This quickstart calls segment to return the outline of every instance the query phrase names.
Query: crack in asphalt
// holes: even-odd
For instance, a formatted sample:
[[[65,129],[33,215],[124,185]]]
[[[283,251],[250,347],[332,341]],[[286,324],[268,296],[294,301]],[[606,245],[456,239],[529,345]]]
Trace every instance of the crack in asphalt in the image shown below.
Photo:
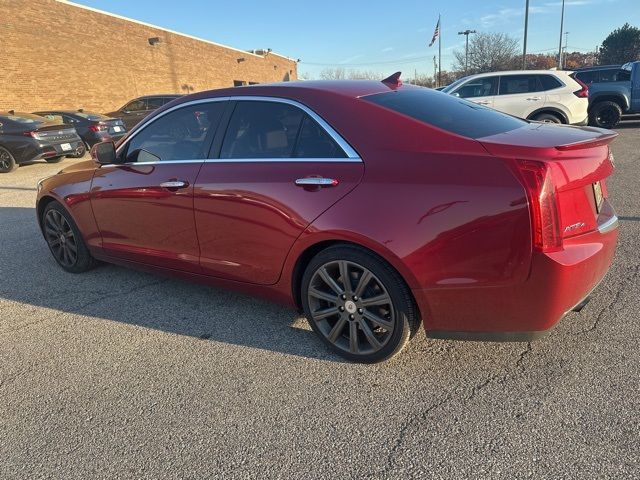
[[[636,278],[640,276],[640,265],[636,265],[636,266],[632,273],[628,277],[624,277],[622,283],[609,303],[605,305],[596,317],[593,323],[589,328],[581,330],[577,335],[587,334],[596,330],[600,322],[604,317],[620,300],[623,294],[628,290],[628,286],[633,286]]]
[[[454,393],[450,392],[441,400],[433,404],[421,413],[416,415],[411,415],[404,423],[401,427],[393,447],[387,457],[386,465],[380,473],[381,477],[388,475],[395,465],[394,457],[397,452],[400,451],[406,439],[408,430],[413,426],[425,423],[432,412],[443,406],[454,398]],[[481,382],[474,385],[467,396],[460,398],[462,404],[470,401],[476,397],[480,391],[487,387],[494,381],[498,384],[502,384],[506,382],[510,375],[520,372],[524,373],[525,369],[524,365],[525,359],[532,353],[532,346],[531,342],[527,342],[527,346],[518,356],[515,363],[516,370],[508,370],[502,375],[491,374]],[[377,475],[370,475],[366,476],[370,478],[377,478]]]
[[[13,333],[56,318],[66,313],[77,314],[86,314],[83,310],[88,308],[103,301],[119,297],[126,296],[144,289],[164,283],[170,280],[169,278],[157,281],[149,282],[138,286],[128,290],[101,296],[78,306],[69,308],[66,310],[60,310],[51,316],[32,322],[20,325],[16,327],[3,330],[0,331],[0,336],[9,333]]]

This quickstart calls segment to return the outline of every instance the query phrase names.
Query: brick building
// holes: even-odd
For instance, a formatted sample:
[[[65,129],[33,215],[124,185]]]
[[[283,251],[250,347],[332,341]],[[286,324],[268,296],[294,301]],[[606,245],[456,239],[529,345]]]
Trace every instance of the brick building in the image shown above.
[[[254,53],[236,49],[61,0],[0,0],[0,110],[30,111],[54,108],[75,109],[80,108],[101,112],[114,110],[130,99],[141,95],[159,93],[185,93],[244,84],[297,80],[297,64],[294,60],[272,52],[258,50]]]

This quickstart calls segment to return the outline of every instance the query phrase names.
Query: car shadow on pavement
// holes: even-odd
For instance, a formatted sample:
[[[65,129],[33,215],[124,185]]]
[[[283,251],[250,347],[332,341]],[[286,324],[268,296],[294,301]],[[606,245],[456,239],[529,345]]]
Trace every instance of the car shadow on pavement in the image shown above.
[[[0,299],[50,309],[42,311],[30,311],[21,306],[2,308],[6,312],[24,312],[17,315],[1,314],[0,332],[17,330],[46,315],[50,321],[62,312],[92,319],[101,319],[198,338],[203,341],[222,342],[247,347],[343,363],[342,359],[329,351],[309,328],[306,322],[292,309],[237,293],[111,265],[104,265],[83,274],[71,274],[64,271],[55,263],[38,228],[33,208],[0,207],[0,217],[3,222],[0,239],[5,248],[0,249]]]

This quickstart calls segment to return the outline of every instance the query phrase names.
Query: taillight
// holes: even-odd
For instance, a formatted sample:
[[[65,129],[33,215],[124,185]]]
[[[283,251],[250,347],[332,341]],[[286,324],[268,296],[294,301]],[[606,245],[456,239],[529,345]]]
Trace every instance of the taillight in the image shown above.
[[[21,134],[35,139],[40,139],[38,132],[34,131],[26,131]]]
[[[579,79],[576,77],[572,77],[574,81],[575,81],[582,87],[580,90],[573,92],[577,97],[582,98],[588,98],[589,96],[589,90],[588,85],[587,85]]]
[[[89,130],[96,132],[106,131],[108,130],[108,126],[104,124],[100,123],[96,124],[94,124],[89,126]]]
[[[560,250],[562,246],[562,236],[560,228],[561,223],[556,196],[556,189],[551,176],[550,168],[546,163],[519,159],[516,163],[526,191],[530,209],[533,247],[538,251],[549,252]]]

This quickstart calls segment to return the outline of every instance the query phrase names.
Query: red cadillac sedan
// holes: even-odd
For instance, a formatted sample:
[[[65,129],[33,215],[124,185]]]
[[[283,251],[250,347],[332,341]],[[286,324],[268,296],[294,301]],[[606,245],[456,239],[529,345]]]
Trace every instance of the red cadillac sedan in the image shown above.
[[[90,161],[78,163],[38,183],[37,212],[40,228],[57,263],[68,272],[84,272],[102,261],[151,270],[245,291],[300,308],[322,341],[349,360],[375,363],[397,354],[422,324],[432,338],[526,341],[550,330],[567,312],[584,304],[611,264],[617,240],[617,218],[608,198],[605,180],[613,172],[613,159],[608,146],[616,134],[602,129],[561,126],[525,121],[434,90],[401,84],[397,74],[383,81],[329,81],[288,83],[209,91],[182,97],[157,110],[118,143],[96,144]]]

